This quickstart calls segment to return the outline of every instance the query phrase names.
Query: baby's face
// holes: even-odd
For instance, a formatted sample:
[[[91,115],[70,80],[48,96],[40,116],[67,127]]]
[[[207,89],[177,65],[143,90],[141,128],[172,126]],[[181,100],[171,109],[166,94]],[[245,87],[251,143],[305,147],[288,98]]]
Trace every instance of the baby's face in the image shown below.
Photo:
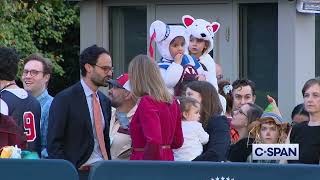
[[[200,106],[198,103],[196,107],[195,106],[191,106],[191,108],[188,112],[184,113],[184,116],[185,120],[190,121],[199,121],[200,119]]]
[[[184,37],[180,36],[179,36],[175,38],[171,41],[169,48],[170,53],[173,58],[178,54],[184,54],[184,51],[185,41]]]

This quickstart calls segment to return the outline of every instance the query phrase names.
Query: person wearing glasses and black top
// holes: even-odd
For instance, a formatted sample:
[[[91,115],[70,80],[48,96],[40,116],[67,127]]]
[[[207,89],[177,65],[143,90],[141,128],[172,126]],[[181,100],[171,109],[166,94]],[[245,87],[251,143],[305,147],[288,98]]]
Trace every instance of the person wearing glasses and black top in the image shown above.
[[[228,158],[228,161],[235,162],[247,162],[248,156],[251,154],[252,150],[252,144],[254,141],[254,139],[250,137],[250,131],[255,125],[256,120],[260,118],[263,112],[262,108],[255,104],[249,103],[243,105],[239,108],[234,110],[233,113],[233,118],[231,122],[232,126],[236,129],[239,134],[239,140],[235,144],[231,145]]]

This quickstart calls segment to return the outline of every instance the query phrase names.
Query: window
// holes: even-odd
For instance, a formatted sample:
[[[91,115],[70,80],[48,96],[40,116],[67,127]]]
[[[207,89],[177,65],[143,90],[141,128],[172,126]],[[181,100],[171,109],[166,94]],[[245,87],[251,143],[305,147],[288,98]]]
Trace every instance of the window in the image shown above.
[[[112,55],[113,61],[113,65],[115,68],[114,77],[117,77],[121,74],[128,71],[128,65],[132,58],[139,54],[147,54],[147,12],[145,6],[127,6],[125,7],[111,7],[110,10],[109,20],[110,24],[110,33],[109,37],[110,43],[110,50]]]
[[[269,95],[277,99],[278,93],[278,32],[278,8],[276,3],[261,3],[257,4],[240,4],[239,13],[240,11],[240,47],[239,78],[248,78],[256,83],[256,95],[257,93],[256,103],[265,108],[268,103],[265,95]]]

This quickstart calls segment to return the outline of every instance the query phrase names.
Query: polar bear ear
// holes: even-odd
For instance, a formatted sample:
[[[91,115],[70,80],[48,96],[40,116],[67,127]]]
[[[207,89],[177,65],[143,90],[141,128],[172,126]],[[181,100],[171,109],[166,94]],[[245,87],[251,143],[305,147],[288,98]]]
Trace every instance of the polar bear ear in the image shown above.
[[[150,39],[149,50],[150,56],[153,60],[154,56],[154,49],[152,45],[153,42],[159,42],[163,40],[169,32],[167,32],[167,25],[163,22],[159,20],[155,20],[150,26],[149,32],[150,34]]]
[[[167,25],[163,22],[159,20],[154,21],[152,24],[151,24],[149,32],[150,34],[150,39],[153,35],[154,36],[154,40],[157,42],[159,42],[164,39],[164,38],[166,34],[167,29],[166,27]]]
[[[192,16],[188,15],[184,15],[182,18],[182,21],[185,27],[187,27],[191,25],[192,25],[195,20]]]
[[[217,22],[213,22],[211,25],[213,32],[214,33],[215,33],[219,30],[220,26],[221,25]]]

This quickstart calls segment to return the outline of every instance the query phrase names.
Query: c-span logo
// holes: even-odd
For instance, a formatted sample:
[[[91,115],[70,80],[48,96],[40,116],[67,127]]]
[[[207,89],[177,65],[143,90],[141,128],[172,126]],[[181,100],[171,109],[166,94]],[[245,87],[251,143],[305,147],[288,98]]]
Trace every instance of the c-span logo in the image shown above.
[[[299,160],[299,144],[253,144],[252,149],[252,155],[253,160]]]

